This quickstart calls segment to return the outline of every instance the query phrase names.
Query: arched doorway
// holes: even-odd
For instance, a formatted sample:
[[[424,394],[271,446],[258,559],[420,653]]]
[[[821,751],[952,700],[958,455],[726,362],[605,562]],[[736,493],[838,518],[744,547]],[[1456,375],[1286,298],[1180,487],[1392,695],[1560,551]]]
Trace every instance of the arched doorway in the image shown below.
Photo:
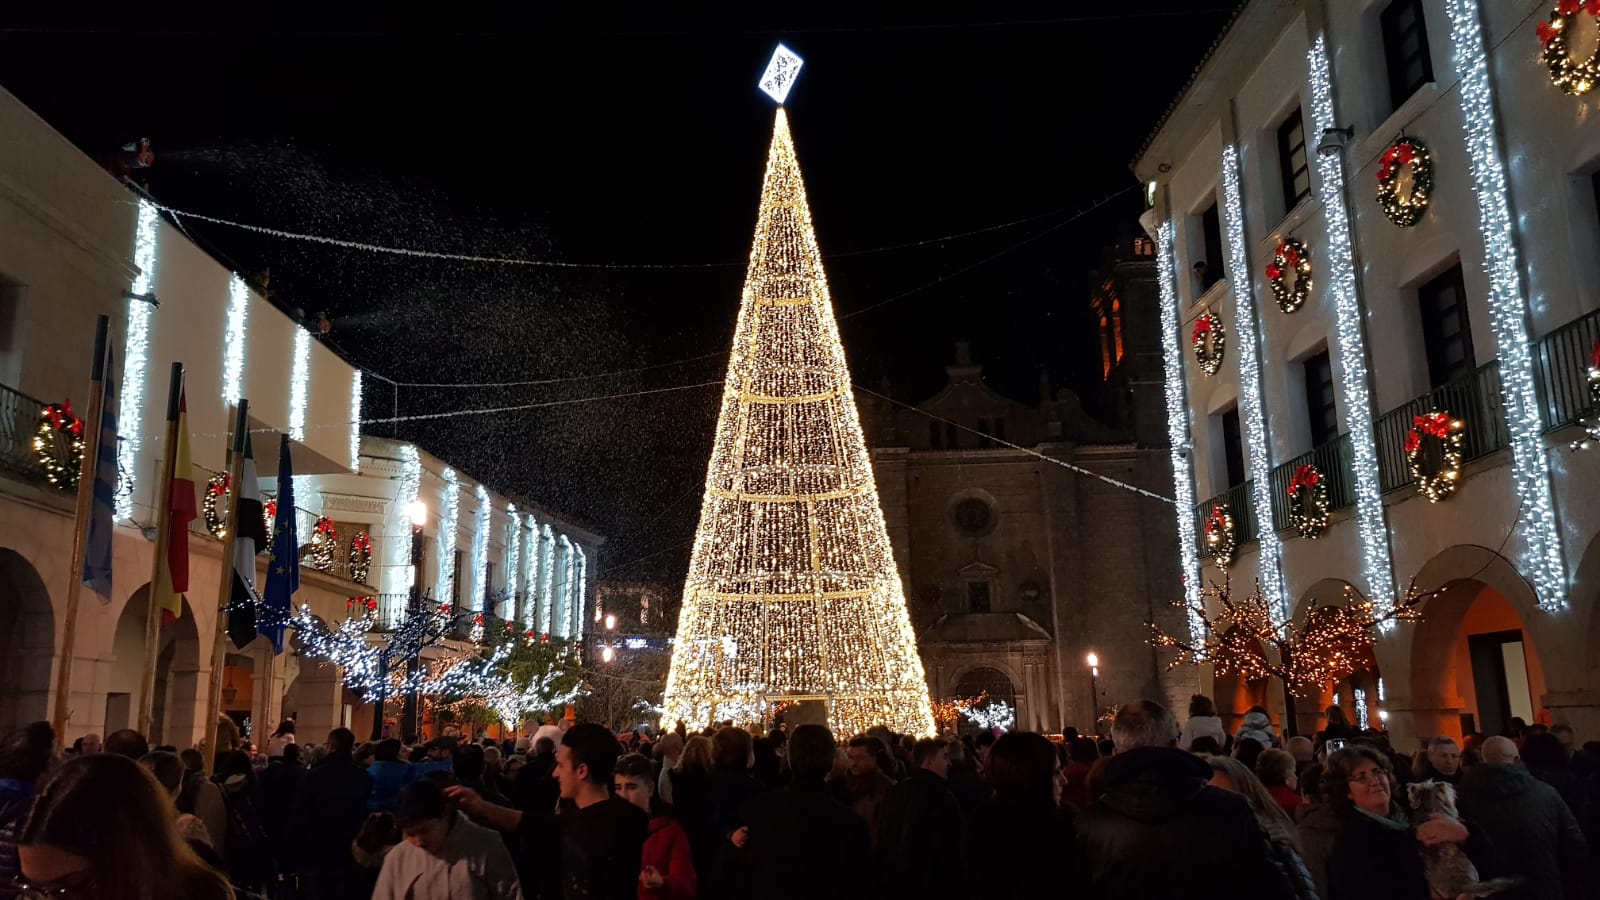
[[[1535,722],[1546,686],[1539,653],[1519,609],[1534,609],[1537,596],[1507,560],[1482,548],[1462,547],[1449,549],[1429,563],[1423,571],[1446,569],[1441,585],[1422,607],[1423,621],[1417,624],[1411,650],[1411,689],[1417,738],[1443,734],[1459,738],[1468,733],[1499,734],[1513,717]]]
[[[1314,698],[1296,703],[1301,734],[1313,734],[1325,724],[1324,713],[1331,706],[1339,706],[1345,714],[1346,720],[1359,729],[1381,729],[1383,725],[1381,703],[1386,693],[1374,647],[1369,644],[1355,652],[1349,646],[1340,646],[1339,652],[1350,657],[1353,672],[1338,681],[1315,685]],[[1314,632],[1318,627],[1316,618],[1336,615],[1336,607],[1324,605],[1311,610],[1306,615],[1310,617],[1309,628]],[[1308,695],[1312,695],[1312,686],[1304,688]]]
[[[1230,735],[1235,733],[1241,724],[1244,716],[1251,706],[1258,705],[1271,709],[1273,704],[1269,702],[1270,678],[1247,678],[1237,672],[1219,673],[1214,678],[1214,700],[1225,731]],[[1264,649],[1258,641],[1252,641],[1254,654],[1265,660],[1266,656]],[[1238,626],[1234,626],[1225,633],[1231,636],[1238,632]]]
[[[52,603],[43,581],[36,569],[22,556],[8,549],[0,549],[0,643],[4,650],[0,655],[0,731],[50,718],[49,699],[56,639]]]
[[[160,626],[150,734],[146,735],[152,745],[168,743],[186,747],[204,734],[199,723],[204,714],[206,683],[200,672],[200,643],[192,609],[185,598],[181,616]],[[113,648],[111,688],[106,697],[105,724],[106,733],[122,728],[138,728],[150,587],[148,583],[133,593],[118,619]]]
[[[978,666],[966,671],[957,682],[953,693],[955,698],[966,700],[986,695],[986,699],[973,708],[987,710],[1000,703],[1006,704],[1017,715],[1017,708],[1014,684],[1001,669],[988,666]],[[977,727],[964,715],[959,724],[963,730]]]

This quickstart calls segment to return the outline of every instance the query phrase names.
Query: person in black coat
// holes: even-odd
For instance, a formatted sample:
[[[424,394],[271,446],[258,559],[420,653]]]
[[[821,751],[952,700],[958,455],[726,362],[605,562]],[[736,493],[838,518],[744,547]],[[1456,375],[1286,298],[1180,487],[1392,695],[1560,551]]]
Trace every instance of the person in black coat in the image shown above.
[[[347,728],[335,728],[329,734],[327,744],[329,754],[320,765],[306,774],[291,811],[292,832],[295,866],[301,877],[302,891],[309,900],[335,900],[359,895],[364,880],[350,848],[365,821],[372,789],[372,778],[355,764],[353,758],[354,734]]]
[[[1246,897],[1256,900],[1278,900],[1295,896],[1287,877],[1271,861],[1268,839],[1247,802],[1240,796],[1210,785],[1211,768],[1204,760],[1176,748],[1180,727],[1167,709],[1149,700],[1123,705],[1112,725],[1115,752],[1095,780],[1095,800],[1078,816],[1071,873],[1085,896],[1100,898],[1184,897],[1188,900],[1219,900]]]
[[[795,728],[789,740],[790,785],[782,790],[748,797],[739,813],[745,825],[733,834],[726,870],[730,881],[718,895],[761,898],[765,900],[865,900],[879,896],[866,824],[847,807],[832,797],[824,780],[835,762],[836,743],[824,726],[807,724]]]
[[[1423,857],[1423,847],[1452,843],[1460,845],[1483,879],[1490,876],[1487,844],[1458,820],[1438,817],[1413,828],[1402,806],[1391,796],[1398,782],[1385,755],[1371,746],[1352,744],[1329,756],[1322,788],[1327,801],[1337,812],[1341,823],[1326,865],[1327,896],[1322,900],[1429,900],[1433,895]]]
[[[975,855],[978,859],[1006,861],[985,874],[984,891],[998,897],[1037,897],[1054,895],[1062,882],[1074,882],[1075,872],[1063,866],[1062,853],[1073,845],[1072,814],[1060,806],[1061,786],[1059,756],[1048,739],[1036,733],[1014,732],[1001,735],[989,752],[987,770],[993,796],[978,807],[973,830],[976,836]]]
[[[913,745],[910,776],[892,789],[882,807],[879,849],[888,896],[894,900],[915,900],[954,893],[960,896],[976,896],[977,890],[969,824],[948,782],[950,740],[926,737]]]
[[[298,744],[285,744],[281,756],[272,758],[258,780],[258,804],[262,820],[272,847],[274,857],[281,866],[290,858],[291,834],[291,815],[307,770],[300,764],[300,748]]]
[[[1489,739],[1483,746],[1484,762],[1466,772],[1459,786],[1458,806],[1463,818],[1478,825],[1493,848],[1498,874],[1522,879],[1520,884],[1495,895],[1499,900],[1580,900],[1585,896],[1584,883],[1589,849],[1577,821],[1557,790],[1517,764],[1517,748],[1510,740],[1498,737]],[[1536,739],[1532,736],[1525,741],[1525,747]]]

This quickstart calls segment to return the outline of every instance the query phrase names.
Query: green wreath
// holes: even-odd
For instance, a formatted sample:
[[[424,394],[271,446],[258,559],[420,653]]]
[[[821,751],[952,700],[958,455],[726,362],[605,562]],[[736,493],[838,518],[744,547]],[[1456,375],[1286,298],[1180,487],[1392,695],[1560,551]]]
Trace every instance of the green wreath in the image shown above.
[[[1398,227],[1408,227],[1416,224],[1421,218],[1428,204],[1433,184],[1431,157],[1425,145],[1417,139],[1402,137],[1388,148],[1381,159],[1378,171],[1377,201],[1384,214]],[[1399,191],[1400,171],[1409,166],[1412,174],[1411,188],[1407,196],[1401,196]]]
[[[1213,376],[1219,371],[1224,358],[1226,342],[1226,332],[1220,317],[1208,311],[1201,314],[1196,320],[1192,337],[1192,347],[1195,358],[1206,376]]]
[[[1278,305],[1283,312],[1292,313],[1298,310],[1305,302],[1312,287],[1312,266],[1308,249],[1298,238],[1281,239],[1275,250],[1273,261],[1266,266],[1265,271]],[[1295,281],[1292,289],[1288,286],[1287,277],[1290,271],[1295,272]]]
[[[1537,33],[1542,46],[1542,57],[1548,69],[1551,83],[1567,94],[1576,96],[1588,93],[1600,80],[1600,46],[1586,59],[1575,59],[1571,56],[1567,35],[1575,16],[1581,13],[1600,17],[1600,0],[1560,0],[1550,14],[1549,21],[1538,24]]]
[[[1329,505],[1326,478],[1315,466],[1307,464],[1297,468],[1288,488],[1289,514],[1290,522],[1300,536],[1315,540],[1325,532],[1329,521]]]

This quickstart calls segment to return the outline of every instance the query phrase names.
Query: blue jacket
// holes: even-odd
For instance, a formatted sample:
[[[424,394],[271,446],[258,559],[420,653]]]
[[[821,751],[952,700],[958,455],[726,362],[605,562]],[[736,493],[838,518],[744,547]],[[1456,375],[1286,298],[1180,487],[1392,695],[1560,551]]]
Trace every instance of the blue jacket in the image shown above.
[[[20,874],[17,841],[36,792],[34,782],[12,779],[0,779],[0,898],[16,897],[14,881]]]
[[[367,774],[372,778],[372,787],[368,807],[370,812],[391,812],[396,808],[399,792],[417,778],[413,764],[397,761],[373,761],[367,768]]]

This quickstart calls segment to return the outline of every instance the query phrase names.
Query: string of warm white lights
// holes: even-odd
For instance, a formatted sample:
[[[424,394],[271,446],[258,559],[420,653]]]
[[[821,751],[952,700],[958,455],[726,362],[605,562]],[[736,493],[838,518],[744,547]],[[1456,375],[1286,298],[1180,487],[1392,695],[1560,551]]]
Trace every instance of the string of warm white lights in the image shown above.
[[[560,584],[556,631],[560,637],[567,638],[574,636],[573,626],[574,618],[572,606],[573,546],[569,538],[565,534],[558,536],[558,551],[561,562],[562,580]]]
[[[443,504],[440,514],[440,522],[437,559],[438,575],[436,594],[444,604],[453,602],[455,580],[457,576],[455,562],[459,516],[460,484],[456,471],[446,466],[441,474],[445,484]]]
[[[520,573],[520,559],[523,530],[521,526],[521,518],[514,503],[507,503],[508,522],[506,542],[506,589],[508,605],[514,607],[517,601]],[[509,621],[517,621],[518,617],[516,608],[511,608],[498,613]]]
[[[1205,621],[1200,613],[1202,580],[1197,544],[1195,513],[1196,506],[1189,410],[1185,392],[1183,342],[1180,332],[1180,299],[1176,288],[1172,222],[1168,221],[1159,225],[1157,255],[1161,310],[1161,329],[1166,393],[1167,421],[1180,561],[1190,639],[1197,645],[1203,640]]]
[[[487,489],[480,482],[475,493],[477,503],[471,552],[473,569],[471,581],[470,608],[477,613],[486,613],[486,581],[492,512],[492,502]],[[473,634],[474,640],[481,639],[481,625],[475,624]]]
[[[1509,208],[1505,163],[1498,137],[1499,123],[1483,38],[1481,13],[1477,0],[1446,0],[1469,160],[1479,211],[1489,289],[1491,324],[1496,341],[1504,417],[1510,436],[1513,482],[1523,509],[1524,566],[1537,591],[1540,608],[1554,612],[1567,606],[1567,583],[1560,532],[1555,517],[1548,456],[1545,451],[1529,332],[1529,305],[1523,288],[1520,256]]]
[[[540,566],[542,570],[540,617],[540,633],[549,633],[552,629],[553,609],[554,603],[553,584],[555,541],[553,532],[549,523],[543,523],[540,540],[541,548],[541,557]]]
[[[351,375],[350,403],[349,410],[351,423],[361,422],[362,406],[363,370],[353,368]],[[351,471],[360,474],[360,465],[361,433],[359,427],[350,427],[348,448]]]
[[[734,337],[664,702],[663,723],[681,720],[695,727],[730,719],[745,725],[763,721],[777,702],[824,701],[828,723],[837,733],[857,733],[877,724],[905,733],[932,734],[934,727],[923,669],[887,535],[785,111],[777,110],[750,261]]]
[[[1326,246],[1323,251],[1325,283],[1334,304],[1335,335],[1352,449],[1356,526],[1361,545],[1366,591],[1383,614],[1393,609],[1396,588],[1377,458],[1373,403],[1368,372],[1364,314],[1356,280],[1349,212],[1344,201],[1344,164],[1340,154],[1317,154],[1315,161],[1326,229]],[[1331,74],[1325,35],[1319,33],[1307,55],[1312,96],[1313,135],[1337,127],[1332,95]],[[1392,627],[1386,619],[1381,628]]]
[[[526,544],[525,578],[527,597],[523,607],[524,627],[529,630],[536,630],[538,623],[538,610],[539,596],[537,588],[539,543],[538,542],[538,524],[533,513],[527,513],[525,520],[525,534],[523,538]]]
[[[119,478],[114,501],[114,509],[117,519],[132,519],[134,512],[134,490],[141,467],[142,432],[152,319],[155,309],[153,297],[160,220],[155,205],[142,198],[138,204],[133,262],[139,271],[133,282],[127,304],[127,328],[125,340],[118,421],[119,430],[118,459]]]
[[[304,442],[311,371],[311,334],[305,327],[295,327],[291,371],[289,401],[288,431],[291,441]]]
[[[573,630],[574,635],[582,635],[582,619],[585,603],[587,583],[587,556],[581,545],[574,544],[573,548],[576,556],[575,577],[576,602],[573,613],[575,622]]]
[[[1223,224],[1228,245],[1228,270],[1232,275],[1230,286],[1238,332],[1239,384],[1239,409],[1248,441],[1246,452],[1251,479],[1251,495],[1257,522],[1273,522],[1273,483],[1271,479],[1271,441],[1267,431],[1258,343],[1266,332],[1258,325],[1240,189],[1239,157],[1235,145],[1230,143],[1224,148],[1221,161],[1223,189]],[[1281,566],[1281,544],[1275,529],[1269,526],[1258,529],[1258,577],[1276,622],[1280,623],[1288,618],[1292,604],[1285,587]]]
[[[223,401],[234,407],[243,396],[244,373],[247,348],[246,341],[250,301],[250,292],[247,284],[239,275],[232,274],[229,284],[229,299],[223,345]]]

